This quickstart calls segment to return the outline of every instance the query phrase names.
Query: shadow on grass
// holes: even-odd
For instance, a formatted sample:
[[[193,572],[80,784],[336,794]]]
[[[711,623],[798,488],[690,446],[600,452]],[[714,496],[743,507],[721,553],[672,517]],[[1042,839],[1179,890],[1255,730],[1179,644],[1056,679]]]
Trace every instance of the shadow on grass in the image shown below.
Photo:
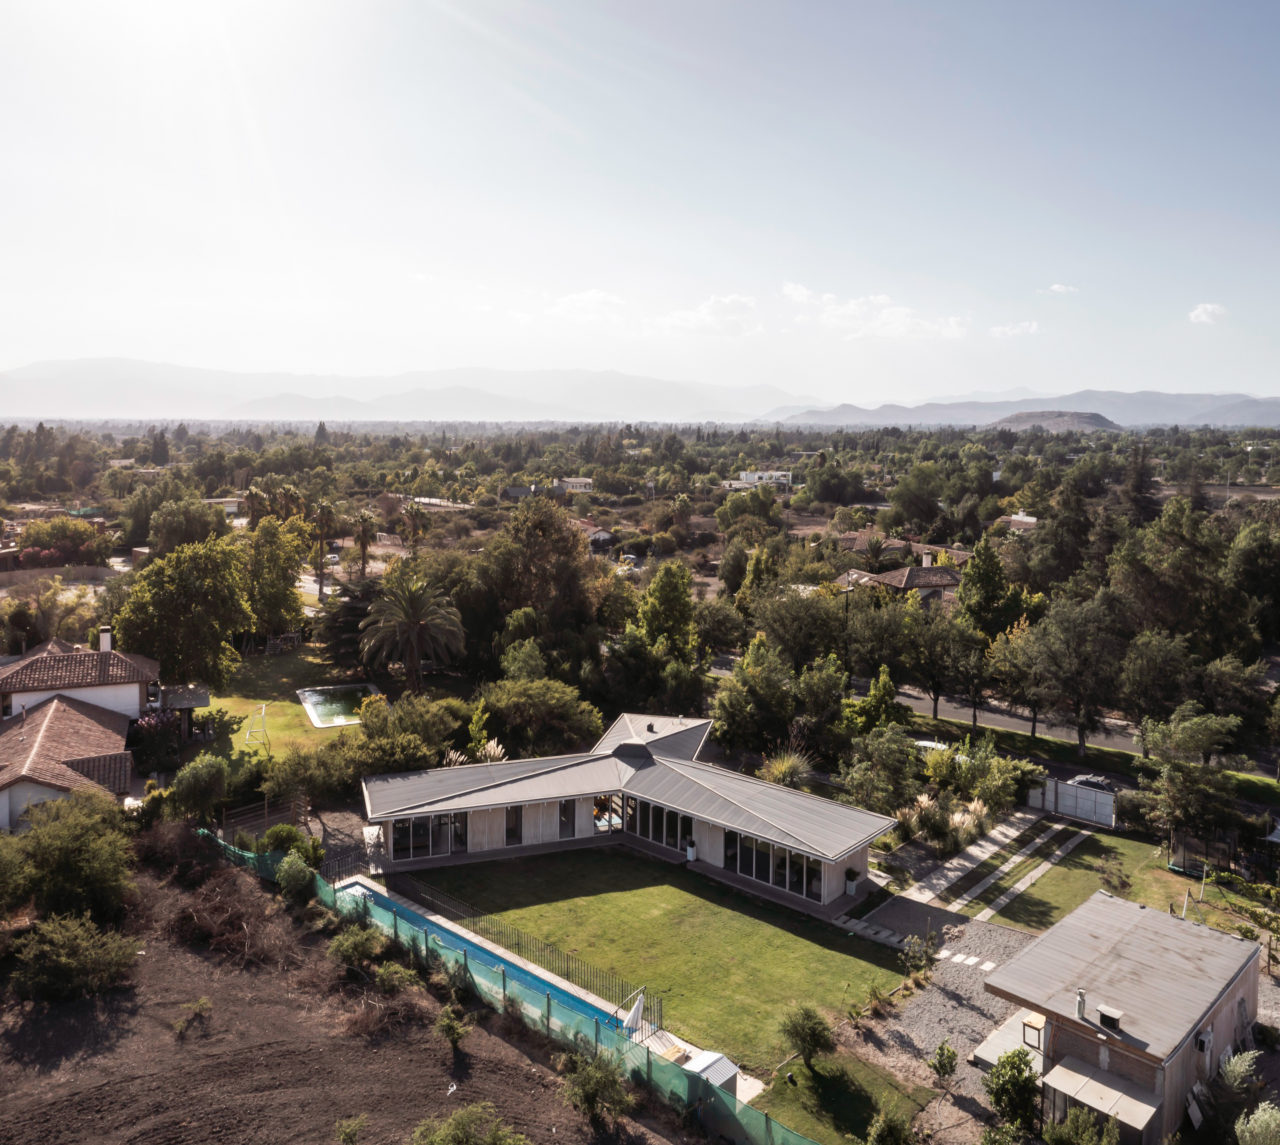
[[[50,1004],[34,1003],[24,1005],[0,1036],[0,1043],[13,1061],[41,1072],[53,1072],[71,1059],[90,1057],[110,1051],[120,1039],[129,1034],[140,1007],[134,988],[128,987],[97,997]]]
[[[877,1105],[872,1095],[855,1080],[840,1063],[834,1061],[820,1062],[814,1063],[809,1081],[812,1093],[817,1102],[819,1112],[825,1116],[839,1133],[863,1138],[877,1111]]]
[[[483,912],[499,913],[600,895],[630,892],[657,886],[671,887],[709,903],[787,932],[830,951],[854,957],[882,969],[900,970],[897,952],[874,943],[852,938],[831,924],[758,900],[710,877],[615,847],[574,852],[551,853],[509,860],[497,860],[422,872],[414,876],[427,886],[460,899]],[[406,879],[398,888],[413,898],[412,881]]]

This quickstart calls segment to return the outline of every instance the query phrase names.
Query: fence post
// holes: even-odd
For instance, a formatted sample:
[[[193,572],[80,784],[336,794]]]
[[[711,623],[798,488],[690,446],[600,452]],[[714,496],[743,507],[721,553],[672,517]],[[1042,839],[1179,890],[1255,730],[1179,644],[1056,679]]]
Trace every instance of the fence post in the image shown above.
[[[506,973],[505,966],[501,966],[502,995],[504,1007],[504,1009],[507,1001],[507,996]]]
[[[646,1045],[646,1082],[650,1087],[652,1084],[651,1053],[651,1049]]]
[[[600,1024],[597,1016],[594,1020],[595,1054],[598,1056],[599,1052],[599,1044]]]
[[[772,1122],[768,1113],[765,1113],[765,1136],[767,1144],[772,1142]]]
[[[549,1038],[551,1031],[551,995],[549,991],[546,994],[546,1033]]]

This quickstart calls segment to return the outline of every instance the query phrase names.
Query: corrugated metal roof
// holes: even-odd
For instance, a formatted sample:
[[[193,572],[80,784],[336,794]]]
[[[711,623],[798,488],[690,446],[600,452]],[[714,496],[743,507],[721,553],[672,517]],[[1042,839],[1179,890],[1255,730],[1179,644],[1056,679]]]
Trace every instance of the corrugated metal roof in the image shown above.
[[[1131,1048],[1164,1062],[1187,1036],[1197,1031],[1199,1022],[1241,970],[1258,956],[1258,945],[1097,891],[1091,898],[986,978],[987,991],[1037,1011],[1075,1022],[1076,988],[1086,991],[1086,1024]],[[1099,1003],[1125,1012],[1119,1031],[1103,1030],[1096,1020]]]
[[[738,1074],[738,1068],[725,1055],[711,1051],[702,1051],[683,1065],[685,1070],[703,1077],[712,1084],[722,1088]]]
[[[658,716],[624,713],[618,717],[594,748],[595,752],[608,752],[621,743],[627,741],[639,741],[648,743],[655,754],[678,759],[696,759],[712,726],[712,721],[707,719],[689,719],[682,717]]]
[[[894,821],[861,809],[744,776],[716,766],[652,754],[651,746],[630,741],[617,744],[611,753],[476,765],[374,777],[364,780],[366,814],[371,821],[393,818],[553,801],[587,795],[622,792],[741,833],[828,860],[836,860],[888,830]]]

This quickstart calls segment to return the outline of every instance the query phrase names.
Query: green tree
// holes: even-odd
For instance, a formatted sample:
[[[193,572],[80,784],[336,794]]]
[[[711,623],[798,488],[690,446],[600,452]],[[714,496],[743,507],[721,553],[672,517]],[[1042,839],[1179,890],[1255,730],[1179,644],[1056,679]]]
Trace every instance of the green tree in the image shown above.
[[[699,660],[704,660],[712,652],[733,650],[741,646],[745,636],[745,627],[740,613],[725,598],[717,597],[711,599],[695,602],[693,609],[696,648]]]
[[[1047,677],[1036,651],[1034,641],[1030,636],[1031,625],[1024,616],[1013,626],[996,637],[987,652],[990,674],[995,690],[1014,707],[1026,711],[1031,721],[1030,736],[1034,741],[1037,731],[1039,714],[1048,702]]]
[[[1280,1145],[1280,1107],[1268,1099],[1258,1105],[1252,1112],[1241,1115],[1236,1122],[1234,1128],[1238,1145]]]
[[[352,539],[359,551],[360,557],[360,575],[362,579],[368,576],[368,550],[376,542],[378,530],[377,521],[373,514],[366,510],[360,512],[355,519],[352,526]]]
[[[1039,1098],[1038,1077],[1027,1049],[1019,1048],[1002,1054],[992,1068],[983,1078],[983,1085],[994,1111],[1002,1120],[1029,1132],[1035,1124]]]
[[[162,678],[175,683],[202,683],[216,689],[224,689],[240,660],[231,643],[236,633],[248,630],[254,622],[247,600],[243,555],[226,540],[211,540],[198,544],[181,546],[172,553],[148,564],[136,577],[131,593],[116,617],[116,631],[121,649],[150,656],[160,661]]]
[[[132,854],[122,823],[121,812],[112,799],[93,793],[78,790],[68,797],[41,802],[29,809],[30,828],[19,838],[26,888],[32,893],[38,911],[43,915],[88,913],[95,921],[106,922],[118,919],[133,885],[130,873]]]
[[[266,516],[254,530],[240,537],[245,553],[246,588],[255,634],[269,637],[300,629],[304,618],[302,603],[296,585],[306,554],[307,546],[299,517],[284,525],[274,516]]]
[[[575,688],[556,680],[504,680],[485,686],[482,697],[492,715],[496,735],[508,749],[514,748],[523,757],[546,755],[578,749],[599,739],[603,731],[600,711],[581,699]]]
[[[87,914],[79,916],[55,914],[36,923],[32,930],[14,942],[14,967],[11,978],[12,987],[19,997],[55,1001],[100,993],[120,983],[128,976],[138,952],[138,945],[133,939],[98,927]]]
[[[836,1045],[834,1035],[829,1023],[812,1006],[802,1005],[788,1012],[784,1017],[780,1025],[782,1037],[795,1053],[800,1055],[806,1068],[812,1070],[812,1059],[817,1054],[834,1052]]]
[[[726,546],[719,565],[718,576],[724,586],[724,594],[734,598],[741,587],[746,575],[749,559],[748,549],[741,539],[734,538]]]
[[[944,1039],[938,1046],[927,1064],[944,1091],[949,1091],[957,1067],[958,1059],[957,1051],[951,1045],[948,1039]]]
[[[654,646],[662,639],[666,640],[670,655],[686,663],[692,659],[694,639],[692,587],[692,575],[688,567],[677,559],[662,564],[640,599],[637,624],[645,637]]]
[[[361,636],[360,647],[363,660],[373,666],[397,661],[404,666],[407,689],[414,694],[421,691],[423,666],[434,667],[445,663],[463,651],[464,635],[458,611],[443,592],[433,584],[398,565],[385,579],[364,620],[360,622]]]
[[[910,675],[932,700],[932,718],[937,719],[939,702],[942,696],[956,688],[960,678],[957,660],[958,649],[963,648],[968,629],[963,623],[940,608],[926,608],[921,613],[915,642],[910,651]]]
[[[615,1123],[630,1110],[635,1102],[625,1085],[623,1072],[618,1058],[606,1051],[592,1056],[575,1054],[571,1056],[563,1093],[565,1102],[585,1115],[592,1126],[598,1130],[611,1118]]]
[[[985,535],[975,547],[972,557],[964,566],[955,595],[961,616],[990,640],[1018,619],[1014,612],[1020,602],[1020,594],[1011,591],[1000,559],[989,539]]]
[[[1144,720],[1166,721],[1186,697],[1191,684],[1191,667],[1186,637],[1156,630],[1141,631],[1130,643],[1119,671],[1119,695],[1121,710],[1135,724],[1140,726]],[[1144,743],[1144,758],[1149,753]]]
[[[217,505],[208,505],[192,496],[184,499],[167,501],[159,505],[151,515],[148,541],[153,557],[166,555],[182,545],[202,542],[210,538],[222,537],[230,532],[230,525],[222,508]]]
[[[327,541],[336,535],[339,524],[338,514],[332,503],[327,500],[319,500],[313,514],[313,521],[317,535],[317,549],[319,558],[316,563],[317,595],[320,602],[325,600],[325,576],[327,565]]]
[[[871,681],[866,698],[844,701],[843,725],[849,735],[864,736],[876,728],[897,724],[901,725],[910,724],[913,714],[910,708],[896,700],[897,691],[892,681],[887,665],[881,665],[877,677]]]
[[[782,743],[786,739],[794,708],[794,676],[763,634],[757,634],[741,660],[735,665],[732,677],[722,681],[713,703],[713,734],[718,742],[729,748],[761,748],[768,744]]]
[[[225,759],[208,752],[201,754],[178,770],[171,787],[171,801],[176,810],[195,819],[198,824],[207,824],[212,820],[215,808],[225,795],[228,776],[228,765]]]
[[[413,1132],[409,1145],[528,1145],[528,1139],[510,1128],[500,1117],[492,1104],[484,1102],[464,1106],[446,1118],[420,1122]]]
[[[838,777],[845,791],[837,796],[839,800],[883,814],[890,815],[913,800],[920,791],[921,758],[919,749],[908,730],[898,725],[882,725],[853,740],[849,762],[841,767]]]

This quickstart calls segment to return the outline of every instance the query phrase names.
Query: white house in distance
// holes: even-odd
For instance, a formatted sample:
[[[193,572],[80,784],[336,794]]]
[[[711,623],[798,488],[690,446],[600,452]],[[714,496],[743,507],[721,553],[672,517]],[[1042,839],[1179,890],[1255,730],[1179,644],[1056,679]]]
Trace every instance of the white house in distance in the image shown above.
[[[623,714],[589,753],[374,776],[363,780],[366,817],[381,828],[387,872],[620,843],[667,861],[688,861],[693,869],[810,913],[834,915],[866,874],[870,842],[893,826],[893,819],[696,761],[712,721]]]
[[[593,479],[588,477],[566,477],[553,480],[553,488],[563,490],[568,493],[575,494],[593,492]]]

